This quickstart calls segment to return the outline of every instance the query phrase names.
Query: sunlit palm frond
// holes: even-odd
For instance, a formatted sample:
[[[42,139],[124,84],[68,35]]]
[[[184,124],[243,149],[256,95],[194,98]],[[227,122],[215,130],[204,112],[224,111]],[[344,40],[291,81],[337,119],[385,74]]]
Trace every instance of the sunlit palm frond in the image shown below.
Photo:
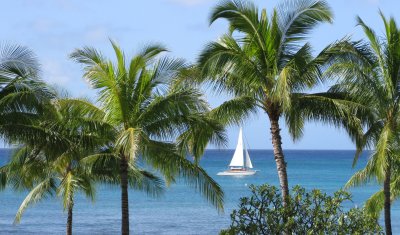
[[[372,160],[370,164],[369,162],[366,167],[363,169],[357,172],[349,179],[345,185],[345,188],[355,187],[358,186],[363,185],[368,182],[373,178],[373,173],[374,169],[373,162]]]
[[[202,75],[201,76],[208,81],[217,92],[223,90],[236,95],[253,95],[257,96],[257,90],[259,87],[272,86],[271,82],[265,75],[269,72],[267,68],[261,67],[255,60],[254,50],[250,47],[243,47],[230,35],[224,35],[216,42],[209,43],[200,55],[198,60]]]
[[[383,190],[380,190],[372,195],[365,203],[365,207],[368,213],[376,217],[378,219],[381,213],[381,212],[384,208],[384,194]],[[396,178],[391,184],[391,200],[392,202],[396,200],[400,196],[399,183],[399,178]]]
[[[383,190],[380,190],[372,195],[366,202],[365,205],[367,212],[377,218],[379,218],[380,214],[384,207],[383,203],[384,201],[384,195]]]
[[[53,196],[51,195],[55,194],[56,188],[56,180],[52,178],[48,178],[43,181],[35,186],[29,193],[21,204],[15,217],[14,223],[19,223],[24,212],[29,206],[36,203],[41,200],[42,200],[48,196]]]
[[[371,157],[375,159],[376,159],[375,172],[374,172],[379,182],[383,182],[384,179],[386,174],[387,169],[389,169],[390,165],[390,159],[392,154],[393,148],[393,131],[395,131],[391,129],[390,125],[385,125],[382,130],[376,143],[375,144],[375,150],[372,156]]]
[[[60,196],[62,201],[64,210],[69,208],[69,206],[73,203],[72,198],[74,198],[74,192],[75,194],[78,179],[76,179],[72,172],[68,170],[61,180],[60,184],[57,189],[57,195]]]
[[[120,151],[132,161],[137,157],[137,152],[139,143],[140,130],[133,128],[128,128],[120,133],[115,143],[115,145],[116,149],[119,153]]]
[[[297,49],[295,43],[305,39],[310,32],[312,30],[319,24],[323,22],[333,22],[333,13],[326,1],[306,0],[294,0],[292,1],[282,1],[277,7],[278,23],[281,34],[280,45],[280,52],[277,56],[281,56],[281,53],[286,54],[293,54],[293,49]]]
[[[247,34],[252,36],[261,48],[265,48],[265,43],[262,33],[261,35],[262,30],[259,26],[259,10],[252,2],[248,1],[232,0],[234,1],[224,0],[219,3],[212,11],[209,20],[211,24],[218,19],[227,19],[229,22],[231,30],[236,30]]]

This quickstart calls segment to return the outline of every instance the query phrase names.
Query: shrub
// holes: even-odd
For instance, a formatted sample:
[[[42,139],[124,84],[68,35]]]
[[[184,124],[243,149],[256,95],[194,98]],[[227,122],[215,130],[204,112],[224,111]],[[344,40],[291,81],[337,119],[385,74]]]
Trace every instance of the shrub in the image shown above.
[[[292,190],[287,206],[283,207],[283,202],[280,193],[276,187],[268,185],[255,186],[251,184],[250,188],[252,193],[251,197],[244,197],[240,199],[239,209],[232,212],[231,217],[231,225],[229,229],[221,231],[220,235],[245,234],[253,235],[266,234],[282,234],[284,230],[292,234],[381,234],[382,230],[375,217],[370,215],[362,208],[353,208],[349,210],[344,210],[343,203],[351,203],[351,195],[347,192],[342,190],[335,192],[332,197],[318,190],[313,190],[309,193],[303,188],[299,186],[295,186]]]

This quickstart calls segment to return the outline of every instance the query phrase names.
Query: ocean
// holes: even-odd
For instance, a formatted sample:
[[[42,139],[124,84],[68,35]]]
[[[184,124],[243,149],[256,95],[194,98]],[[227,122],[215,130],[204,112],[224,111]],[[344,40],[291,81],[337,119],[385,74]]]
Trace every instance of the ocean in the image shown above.
[[[249,195],[248,185],[253,184],[258,185],[266,183],[278,186],[278,181],[275,162],[271,150],[250,150],[249,152],[255,169],[260,171],[255,175],[243,177],[217,176],[217,172],[225,170],[231,159],[234,150],[207,150],[200,165],[221,185],[225,193],[225,212],[221,214],[198,194],[195,189],[180,181],[170,186],[166,191],[165,195],[157,199],[149,197],[142,193],[130,190],[129,194],[130,212],[130,223],[132,234],[166,234],[170,235],[185,234],[217,234],[220,230],[228,227],[230,223],[230,214],[233,209],[237,208],[240,197]],[[368,154],[363,154],[355,170],[351,166],[355,151],[323,150],[285,150],[285,156],[287,161],[288,173],[290,187],[298,184],[308,189],[318,188],[328,193],[333,193],[342,187],[356,170],[361,168],[365,165]],[[65,234],[66,214],[62,208],[61,202],[53,198],[49,198],[28,209],[24,215],[20,224],[12,225],[16,211],[27,192],[15,192],[8,189],[0,193],[0,234]],[[93,203],[79,194],[75,203],[73,219],[73,234],[118,234],[120,230],[120,192],[118,186],[99,185],[97,188],[96,201]],[[366,186],[352,189],[353,199],[353,206],[361,206],[366,199],[378,190],[378,186],[372,183]],[[400,234],[400,205],[397,201],[392,208],[392,222],[394,234]],[[11,149],[0,149],[0,165],[4,165],[11,153]]]

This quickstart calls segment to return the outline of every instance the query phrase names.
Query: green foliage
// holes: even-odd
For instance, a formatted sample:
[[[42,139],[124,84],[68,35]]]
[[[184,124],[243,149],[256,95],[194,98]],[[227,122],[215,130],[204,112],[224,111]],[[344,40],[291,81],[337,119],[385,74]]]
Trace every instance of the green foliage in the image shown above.
[[[347,192],[342,190],[335,192],[332,197],[318,190],[313,190],[309,193],[303,188],[299,186],[295,186],[292,190],[288,205],[284,207],[282,203],[282,199],[276,187],[265,184],[260,186],[250,185],[252,196],[240,198],[239,209],[233,211],[231,215],[231,225],[229,229],[221,231],[221,234],[227,235],[240,234],[283,234],[283,231],[289,231],[293,234],[377,234],[381,233],[381,228],[378,223],[376,217],[369,216],[364,209],[360,208],[352,208],[349,210],[345,210],[343,204],[351,202],[351,195]],[[287,220],[282,219],[287,217]]]
[[[199,90],[187,85],[179,85],[175,82],[183,70],[188,70],[185,60],[172,58],[162,55],[167,49],[159,45],[149,45],[131,58],[127,58],[122,50],[115,42],[111,41],[116,60],[113,61],[103,56],[101,52],[91,47],[86,47],[76,50],[71,54],[71,58],[84,66],[84,77],[97,92],[101,111],[104,112],[104,121],[114,128],[114,133],[105,149],[106,154],[99,154],[89,157],[87,162],[93,165],[92,169],[97,169],[106,163],[116,167],[103,168],[104,175],[99,177],[106,182],[118,182],[120,175],[118,168],[119,163],[127,161],[130,166],[135,166],[139,157],[146,164],[161,173],[169,183],[174,181],[176,177],[183,177],[188,184],[195,187],[219,210],[223,210],[223,192],[219,185],[198,165],[186,159],[187,155],[192,155],[198,161],[209,142],[220,144],[225,141],[224,127],[210,113],[210,108]],[[135,186],[141,187],[140,183]]]
[[[358,129],[366,131],[355,135],[355,141],[358,148],[353,162],[353,166],[357,163],[360,153],[365,149],[373,149],[365,167],[354,174],[346,184],[346,187],[360,186],[372,181],[377,182],[384,185],[383,189],[374,194],[366,203],[366,207],[369,213],[379,217],[383,208],[390,213],[390,204],[400,197],[399,172],[399,151],[400,141],[399,137],[400,127],[399,123],[400,117],[400,91],[398,87],[400,76],[400,29],[393,17],[387,18],[380,12],[385,32],[380,36],[359,17],[357,17],[357,24],[364,32],[366,41],[351,41],[347,39],[340,40],[334,47],[338,48],[333,56],[333,62],[326,71],[326,75],[340,77],[339,82],[329,90],[329,93],[342,97],[341,103],[348,107],[352,104],[356,104],[359,108],[353,110],[351,117],[344,120],[347,129],[354,127],[349,120],[356,118],[362,124]],[[389,213],[384,216],[387,231],[391,230]]]
[[[62,99],[55,99],[47,106],[47,112],[39,118],[31,122],[29,127],[34,131],[24,139],[19,141],[20,147],[13,155],[9,163],[1,168],[0,174],[5,178],[4,182],[18,190],[28,190],[30,191],[19,208],[15,220],[16,223],[20,222],[23,213],[29,206],[40,201],[49,196],[56,196],[60,198],[63,203],[64,209],[68,208],[73,202],[73,196],[76,192],[81,191],[85,193],[90,199],[94,200],[94,193],[93,180],[81,166],[79,162],[81,158],[104,142],[103,138],[98,135],[102,132],[95,131],[104,127],[90,103],[84,100]]]
[[[308,35],[318,24],[332,21],[332,14],[331,10],[325,1],[307,1],[293,0],[281,2],[268,17],[265,9],[259,10],[252,2],[243,0],[234,0],[230,1],[222,1],[211,11],[210,24],[220,19],[226,19],[230,26],[230,32],[224,35],[217,41],[209,43],[199,56],[199,63],[198,70],[201,75],[199,80],[209,82],[216,91],[225,91],[236,96],[234,100],[228,101],[218,110],[225,123],[232,124],[246,117],[252,112],[259,108],[268,113],[273,113],[276,117],[289,112],[293,100],[302,96],[304,91],[317,84],[322,80],[321,67],[329,60],[328,51],[324,50],[314,58],[311,53],[312,49],[310,45],[304,42]],[[304,126],[298,123],[296,132],[290,131],[296,139]],[[291,115],[287,115],[289,125],[294,121]],[[221,115],[223,111],[227,115]],[[232,32],[238,33],[233,36]]]
[[[35,129],[30,125],[35,121],[41,118],[54,94],[53,92],[38,76],[40,69],[35,55],[32,51],[25,47],[16,45],[0,45],[0,137],[9,143],[13,143],[26,140],[35,133]]]
[[[15,219],[15,223],[19,223],[25,210],[30,206],[48,197],[56,197],[60,199],[65,210],[73,207],[75,194],[81,192],[93,201],[95,197],[95,183],[106,177],[108,172],[104,169],[93,168],[88,161],[84,161],[88,155],[96,153],[109,142],[114,133],[112,127],[103,121],[104,113],[88,101],[81,99],[74,99],[61,98],[52,100],[48,108],[48,113],[30,124],[36,135],[29,135],[29,141],[20,141],[21,146],[13,155],[9,163],[0,168],[0,176],[2,188],[7,184],[18,190],[30,190],[18,210]],[[134,189],[144,191],[151,195],[158,196],[163,192],[164,182],[159,178],[132,165],[129,170],[131,185]]]
[[[253,2],[245,0],[222,0],[212,9],[209,20],[210,24],[218,20],[227,20],[229,25],[229,32],[221,36],[218,40],[208,43],[199,55],[197,69],[198,77],[194,79],[195,83],[204,82],[209,84],[218,92],[224,91],[233,96],[232,100],[226,101],[211,113],[226,125],[238,124],[251,114],[261,110],[268,115],[271,122],[271,127],[277,131],[271,132],[273,141],[276,162],[284,197],[288,192],[288,182],[284,156],[282,149],[279,123],[279,119],[284,116],[291,135],[294,139],[300,138],[303,132],[304,122],[308,117],[301,114],[297,107],[292,108],[292,103],[299,104],[298,100],[305,96],[308,89],[312,88],[324,80],[322,69],[329,60],[329,50],[324,50],[314,58],[311,45],[306,40],[310,32],[319,24],[332,22],[332,12],[328,5],[325,1],[311,0],[292,0],[282,1],[274,8],[268,17],[266,9],[259,9]],[[325,102],[321,102],[316,109],[324,109]],[[193,77],[193,73],[188,75]]]

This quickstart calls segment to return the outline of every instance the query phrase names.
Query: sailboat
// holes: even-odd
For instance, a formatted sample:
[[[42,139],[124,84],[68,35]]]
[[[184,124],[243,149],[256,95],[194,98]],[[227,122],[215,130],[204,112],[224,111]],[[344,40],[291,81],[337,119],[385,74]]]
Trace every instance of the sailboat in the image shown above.
[[[221,172],[220,172],[216,175],[227,176],[240,176],[253,175],[257,172],[253,170],[250,170],[254,167],[253,166],[248,152],[246,147],[243,143],[243,139],[242,128],[240,128],[238,140],[235,152],[229,165],[229,169],[225,171]]]

